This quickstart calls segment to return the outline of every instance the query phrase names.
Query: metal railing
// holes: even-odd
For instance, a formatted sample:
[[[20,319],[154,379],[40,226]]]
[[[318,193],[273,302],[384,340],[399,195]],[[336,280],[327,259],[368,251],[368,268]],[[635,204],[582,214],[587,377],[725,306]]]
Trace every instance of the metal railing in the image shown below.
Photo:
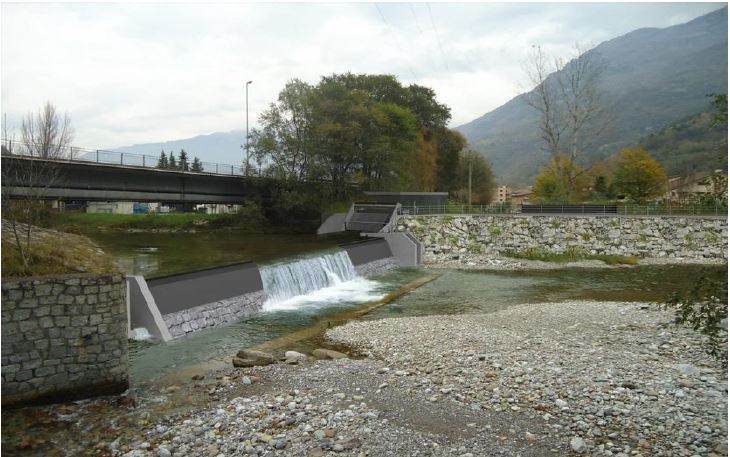
[[[585,212],[575,211],[575,205],[565,205],[565,211],[556,210],[555,207],[561,205],[551,205],[550,211],[522,213],[521,206],[514,206],[497,204],[493,205],[475,205],[447,204],[449,205],[413,206],[402,205],[399,215],[453,215],[476,214],[518,214],[543,215],[554,214],[577,215],[585,214],[590,215],[637,216],[723,216],[728,217],[728,207],[721,205],[712,206],[691,204],[669,205],[636,205],[630,204],[606,205],[606,211],[600,211],[600,205],[591,205],[592,212]]]
[[[38,154],[38,147],[29,147],[33,145],[20,141],[2,140],[2,155],[8,155],[30,157],[67,162],[92,163],[130,167],[168,170],[219,175],[262,177],[262,169],[250,167],[247,174],[243,164],[238,165],[209,162],[199,162],[201,167],[200,171],[192,171],[193,158],[189,157],[187,164],[187,170],[182,170],[179,166],[175,168],[158,166],[160,156],[148,155],[97,149],[91,149],[72,146],[56,148],[49,154]]]
[[[403,205],[400,209],[400,215],[442,215],[453,214],[508,214],[519,213],[518,208],[507,205],[496,204],[494,205],[477,205],[455,204],[449,204],[447,205],[428,205],[424,206],[416,205]]]

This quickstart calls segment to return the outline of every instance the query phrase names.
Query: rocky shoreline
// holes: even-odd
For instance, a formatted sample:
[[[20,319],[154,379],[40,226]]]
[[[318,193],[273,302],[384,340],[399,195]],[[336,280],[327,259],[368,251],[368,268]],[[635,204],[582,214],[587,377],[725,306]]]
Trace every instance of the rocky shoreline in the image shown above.
[[[640,258],[636,265],[619,264],[610,265],[600,260],[584,260],[564,263],[519,259],[495,255],[462,253],[460,254],[446,254],[432,255],[424,261],[424,266],[435,269],[482,270],[555,270],[569,268],[629,268],[637,266],[656,265],[722,265],[727,264],[727,260],[722,258],[678,258],[658,257]]]
[[[606,302],[571,302],[518,305],[495,313],[358,321],[328,330],[327,339],[353,348],[354,357],[335,360],[292,360],[261,367],[228,368],[195,376],[189,383],[131,391],[127,396],[4,413],[3,451],[24,450],[23,455],[88,455],[139,456],[319,455],[554,456],[577,454],[615,456],[643,455],[702,456],[727,455],[727,369],[704,352],[701,336],[687,328],[663,327],[673,316],[646,304]],[[52,424],[40,432],[21,427],[25,415]],[[63,443],[64,451],[48,452],[53,443]]]

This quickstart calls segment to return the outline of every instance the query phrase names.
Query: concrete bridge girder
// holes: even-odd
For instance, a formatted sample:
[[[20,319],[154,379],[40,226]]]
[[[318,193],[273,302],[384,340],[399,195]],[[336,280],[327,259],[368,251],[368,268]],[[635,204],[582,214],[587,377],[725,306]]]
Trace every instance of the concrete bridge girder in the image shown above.
[[[271,199],[273,180],[262,178],[218,175],[92,163],[54,161],[52,166],[58,167],[58,179],[51,185],[42,189],[43,198],[68,200],[184,202],[189,203],[242,203],[248,199],[265,203]],[[30,158],[4,156],[2,158],[3,176],[2,189],[13,197],[21,197],[27,194],[28,183],[21,182],[23,176],[22,167],[29,167]]]

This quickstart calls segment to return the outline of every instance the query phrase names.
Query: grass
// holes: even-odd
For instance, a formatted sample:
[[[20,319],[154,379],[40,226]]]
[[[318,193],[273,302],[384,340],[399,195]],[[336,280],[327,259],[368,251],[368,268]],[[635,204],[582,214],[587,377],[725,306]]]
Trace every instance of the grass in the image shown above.
[[[1,248],[2,277],[16,277],[67,274],[83,272],[94,273],[111,273],[115,271],[112,258],[99,249],[92,241],[83,236],[42,229],[33,229],[30,246],[29,268],[25,267],[14,239],[10,231],[4,227]],[[27,247],[23,242],[23,248],[27,252]]]
[[[64,213],[58,214],[53,222],[54,228],[67,231],[80,231],[98,229],[123,230],[128,229],[151,230],[184,230],[201,228],[241,227],[250,228],[261,227],[263,220],[259,213],[243,213],[221,214],[179,213],[167,214],[113,214],[91,213]]]
[[[556,253],[543,248],[526,248],[519,251],[508,251],[503,254],[509,257],[528,260],[537,260],[546,262],[561,263],[565,263],[586,260],[599,260],[609,265],[636,265],[638,261],[637,257],[631,256],[596,254],[592,254],[582,249],[570,248],[564,252]]]

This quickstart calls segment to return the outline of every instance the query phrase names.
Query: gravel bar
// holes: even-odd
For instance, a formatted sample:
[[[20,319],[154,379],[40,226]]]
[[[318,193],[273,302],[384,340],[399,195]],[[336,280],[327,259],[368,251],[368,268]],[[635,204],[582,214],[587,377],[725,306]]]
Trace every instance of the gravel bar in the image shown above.
[[[395,383],[404,394],[441,404],[459,403],[468,408],[493,412],[510,412],[526,421],[540,421],[542,426],[515,437],[534,442],[558,441],[561,454],[570,452],[610,456],[646,455],[661,456],[727,455],[727,367],[705,353],[702,336],[690,329],[663,325],[671,322],[673,315],[648,304],[607,302],[568,302],[519,305],[491,314],[475,314],[403,318],[351,323],[328,331],[327,336],[334,341],[353,346],[369,356],[382,360],[396,376]],[[471,453],[483,455],[478,447]]]
[[[620,456],[727,456],[727,368],[704,352],[703,337],[688,328],[664,327],[673,316],[649,304],[606,302],[567,302],[519,305],[493,313],[356,321],[327,330],[327,339],[353,349],[349,359],[314,361],[311,357],[297,364],[277,363],[261,367],[221,369],[195,375],[189,381],[134,390],[123,396],[3,413],[3,451],[11,455],[90,455],[140,457],[195,456],[462,456],[558,456],[575,455]]]

